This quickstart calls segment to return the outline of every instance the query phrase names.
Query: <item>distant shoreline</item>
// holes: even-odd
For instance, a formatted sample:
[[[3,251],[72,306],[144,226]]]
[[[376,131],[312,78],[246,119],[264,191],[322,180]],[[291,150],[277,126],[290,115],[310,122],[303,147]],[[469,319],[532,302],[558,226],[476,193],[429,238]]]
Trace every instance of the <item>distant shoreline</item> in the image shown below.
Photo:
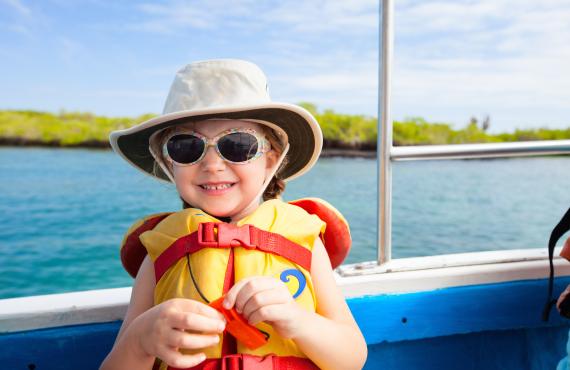
[[[100,149],[111,149],[110,144],[107,142],[95,140],[86,141],[75,144],[65,144],[65,145],[58,141],[46,141],[33,139],[19,138],[12,138],[0,137],[0,146],[27,147],[41,147],[64,148],[77,148]]]
[[[136,117],[110,117],[100,116],[87,112],[69,112],[63,111],[56,113],[30,111],[0,110],[0,146],[22,146],[103,149],[109,149],[108,137],[110,132],[127,129],[137,123],[149,120],[157,115],[147,114]],[[393,122],[392,139],[393,146],[436,145],[447,145],[477,143],[492,143],[549,140],[570,140],[570,127],[563,129],[549,129],[545,127],[530,129],[517,129],[513,132],[492,134],[487,132],[489,125],[488,119],[482,122],[473,117],[464,128],[455,129],[448,123],[430,123],[419,117],[413,117],[405,120]],[[306,108],[314,114],[321,126],[323,137],[323,156],[328,157],[333,156],[375,158],[378,136],[377,118],[360,115],[340,114],[328,109],[319,114],[314,105],[305,102]]]
[[[359,150],[355,149],[333,148],[324,148],[320,156],[324,158],[337,157],[357,158],[361,158],[376,159],[376,151],[372,150]]]
[[[33,140],[22,138],[0,138],[0,147],[41,147],[50,148],[73,149],[98,149],[107,150],[112,148],[108,142],[93,140],[75,144],[63,145],[59,142],[55,141],[48,142],[39,140]],[[331,146],[323,148],[321,156],[326,158],[335,157],[360,158],[365,158],[376,159],[376,152],[374,149],[370,150],[364,150],[351,148],[347,148]]]

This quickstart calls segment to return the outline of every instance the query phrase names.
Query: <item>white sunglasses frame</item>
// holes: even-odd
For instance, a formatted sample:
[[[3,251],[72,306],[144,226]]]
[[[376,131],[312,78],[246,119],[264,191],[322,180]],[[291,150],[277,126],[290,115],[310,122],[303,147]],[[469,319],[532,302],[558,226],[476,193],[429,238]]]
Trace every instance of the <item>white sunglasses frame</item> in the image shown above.
[[[183,167],[198,164],[205,156],[209,147],[213,145],[219,157],[230,164],[239,165],[247,164],[257,159],[270,150],[271,150],[270,142],[256,131],[248,128],[231,128],[220,133],[211,139],[195,131],[188,129],[178,129],[169,134],[165,139],[162,148],[163,157],[169,162],[174,165]],[[225,136],[234,133],[248,133],[255,137],[257,141],[257,152],[253,157],[245,161],[239,162],[235,162],[228,159],[222,155],[217,145],[218,141]],[[189,163],[180,163],[171,158],[168,152],[167,145],[170,139],[173,137],[181,134],[192,135],[200,139],[204,142],[204,149],[200,157],[196,161]]]

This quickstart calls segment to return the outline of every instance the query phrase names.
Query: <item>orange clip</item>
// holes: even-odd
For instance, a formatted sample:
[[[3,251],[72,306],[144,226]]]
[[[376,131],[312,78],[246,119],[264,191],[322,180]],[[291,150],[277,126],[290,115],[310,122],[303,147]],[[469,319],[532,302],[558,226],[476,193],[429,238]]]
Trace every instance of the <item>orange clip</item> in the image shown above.
[[[223,296],[218,299],[210,303],[210,306],[222,313],[227,321],[226,330],[233,336],[247,347],[253,350],[258,348],[267,343],[267,340],[264,334],[258,329],[250,324],[233,308],[229,310],[225,309],[222,304],[225,297]]]

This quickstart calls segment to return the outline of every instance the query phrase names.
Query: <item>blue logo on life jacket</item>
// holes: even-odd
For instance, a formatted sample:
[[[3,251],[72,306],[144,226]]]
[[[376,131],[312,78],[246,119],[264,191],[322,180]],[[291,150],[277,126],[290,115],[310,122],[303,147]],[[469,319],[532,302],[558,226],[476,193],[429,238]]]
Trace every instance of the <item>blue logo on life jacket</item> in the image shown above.
[[[297,291],[293,294],[293,298],[295,299],[302,293],[306,286],[306,278],[302,272],[296,269],[287,269],[289,270],[284,270],[280,275],[280,280],[284,282],[284,283],[288,283],[290,280],[290,276],[291,276],[295,277],[298,282],[298,287]]]

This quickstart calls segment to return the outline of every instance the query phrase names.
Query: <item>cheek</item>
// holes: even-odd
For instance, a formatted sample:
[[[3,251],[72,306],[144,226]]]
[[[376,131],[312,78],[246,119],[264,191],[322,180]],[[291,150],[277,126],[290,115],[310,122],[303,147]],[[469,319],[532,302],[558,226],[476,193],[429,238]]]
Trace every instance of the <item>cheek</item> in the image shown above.
[[[183,172],[182,172],[178,169],[175,166],[173,169],[173,176],[175,181],[175,185],[176,185],[178,189],[183,182]]]
[[[272,162],[267,160],[266,158],[262,158],[264,159],[258,161],[261,162],[257,165],[259,165],[257,170],[259,175],[258,176],[262,184],[264,180],[265,180],[270,173],[273,167],[272,166]]]
[[[236,172],[239,171],[239,176],[242,182],[248,185],[248,187],[260,187],[262,184],[266,176],[266,172],[265,163],[254,163],[250,165],[243,166],[243,168],[236,169]]]
[[[184,192],[188,187],[190,184],[190,180],[192,177],[192,172],[190,167],[174,167],[173,174],[173,175],[175,182],[176,187],[180,193]]]

